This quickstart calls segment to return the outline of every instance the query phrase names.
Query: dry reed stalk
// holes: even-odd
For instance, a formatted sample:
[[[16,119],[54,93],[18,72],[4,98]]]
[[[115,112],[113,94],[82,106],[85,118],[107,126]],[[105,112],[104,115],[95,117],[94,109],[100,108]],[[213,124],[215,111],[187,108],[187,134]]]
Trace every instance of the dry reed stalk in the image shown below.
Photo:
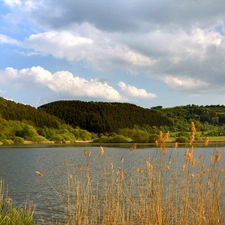
[[[161,130],[159,134],[159,139],[161,140],[163,137],[163,132]]]
[[[207,146],[209,142],[209,138],[207,137],[205,140],[205,146]]]
[[[215,153],[210,163],[206,164],[201,154],[198,158],[193,158],[194,148],[187,150],[182,158],[184,164],[180,164],[178,155],[180,150],[174,150],[168,156],[164,155],[163,151],[156,151],[155,155],[151,158],[149,153],[145,162],[145,166],[137,164],[134,175],[124,170],[124,163],[130,162],[121,157],[119,163],[123,162],[122,166],[114,169],[114,166],[109,158],[106,166],[99,163],[100,168],[102,172],[97,174],[97,183],[92,183],[96,178],[92,177],[93,173],[88,173],[85,177],[85,170],[78,173],[78,180],[75,175],[69,180],[75,180],[73,190],[76,194],[74,199],[69,202],[74,205],[71,218],[71,224],[91,224],[95,225],[100,224],[144,224],[167,225],[172,224],[181,225],[185,224],[200,225],[225,224],[225,217],[223,216],[224,208],[221,207],[221,199],[225,177],[225,169],[219,166],[221,155],[218,149]],[[99,155],[104,154],[104,150],[101,146]],[[90,170],[91,164],[83,169]],[[177,153],[176,158],[174,158],[174,153]]]
[[[215,158],[215,162],[219,162],[219,161],[221,157],[220,150],[218,148],[216,151]]]
[[[44,176],[43,175],[40,171],[36,171],[36,174],[40,177]]]
[[[104,150],[102,146],[100,146],[100,154],[103,155],[104,154]]]
[[[131,146],[130,150],[130,154],[132,154],[133,150],[136,150],[137,146],[137,144],[135,143]]]
[[[175,149],[178,148],[178,144],[179,143],[175,142],[174,147]]]

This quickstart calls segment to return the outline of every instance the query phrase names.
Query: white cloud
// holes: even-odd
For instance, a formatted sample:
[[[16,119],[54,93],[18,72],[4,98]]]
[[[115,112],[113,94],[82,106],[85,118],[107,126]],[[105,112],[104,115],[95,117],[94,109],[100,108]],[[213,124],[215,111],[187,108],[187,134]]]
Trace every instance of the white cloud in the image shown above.
[[[87,53],[84,49],[88,49],[88,45],[92,44],[93,41],[91,39],[84,37],[82,37],[78,34],[76,34],[72,32],[64,31],[60,32],[54,31],[48,31],[50,32],[46,32],[32,35],[24,41],[23,46],[36,52],[37,53],[45,55],[50,54],[57,58],[65,58],[68,60],[73,61],[77,61],[81,60],[85,57],[87,57]]]
[[[38,5],[40,8],[42,2],[41,0],[35,1],[37,0],[3,0],[3,2],[7,5],[12,8],[16,8],[17,13],[19,13],[23,14],[24,11],[35,9]]]
[[[125,45],[114,39],[112,35],[107,33],[103,33],[95,28],[89,24],[85,23],[81,25],[73,28],[77,31],[50,31],[42,33],[34,34],[27,38],[21,45],[25,48],[31,51],[27,53],[28,55],[33,54],[39,54],[46,55],[50,54],[57,58],[64,58],[70,61],[75,62],[80,62],[85,63],[92,66],[95,70],[102,70],[119,69],[123,68],[130,71],[138,72],[137,68],[149,67],[154,64],[156,60],[151,59],[151,57],[141,54],[130,49]]]
[[[10,98],[4,98],[7,100],[15,102],[14,99]]]
[[[41,67],[35,67],[19,70],[8,67],[4,71],[0,71],[0,81],[1,85],[13,86],[20,89],[27,89],[31,88],[33,90],[38,89],[39,91],[42,89],[46,89],[50,90],[62,98],[69,98],[86,97],[100,99],[108,101],[123,101],[125,100],[114,88],[110,86],[105,82],[100,82],[94,79],[88,80],[75,76],[67,71],[59,71],[53,74],[46,70]]]
[[[21,1],[22,0],[3,0],[3,2],[11,7],[14,7],[22,4]]]
[[[149,76],[157,77],[159,75],[170,73],[170,70],[183,74],[184,66],[187,63],[189,67],[185,69],[189,75],[193,73],[193,68],[196,72],[196,63],[201,67],[204,63],[205,70],[209,71],[211,65],[207,62],[219,54],[225,55],[225,37],[215,31],[204,30],[194,27],[189,34],[180,29],[172,33],[165,30],[157,30],[145,33],[132,34],[131,38],[119,33],[109,33],[98,30],[90,24],[85,23],[80,25],[76,25],[72,31],[50,31],[31,35],[20,44],[23,48],[27,49],[26,54],[29,55],[37,54],[46,55],[50,54],[56,58],[61,58],[66,59],[72,62],[80,62],[86,66],[91,66],[96,70],[102,71],[107,70],[124,69],[133,73],[143,73]],[[214,48],[219,50],[213,56],[211,50]]]
[[[144,89],[139,89],[134,86],[128,85],[127,85],[123,82],[119,82],[118,85],[125,94],[130,97],[146,98],[153,99],[151,98],[156,98],[157,96],[155,94],[149,93]]]
[[[13,86],[17,88],[33,89],[37,89],[41,87],[45,87],[52,79],[52,74],[48,71],[44,69],[41,67],[35,67],[18,70],[11,67],[7,67],[4,71],[0,71],[0,83]]]
[[[6,44],[19,45],[19,41],[18,41],[15,39],[9,37],[3,34],[0,34],[0,44]]]
[[[220,62],[225,60],[225,36],[214,30],[203,30],[195,27],[188,33],[180,29],[172,33],[165,30],[157,30],[140,34],[134,34],[129,38],[118,33],[111,33],[103,32],[97,29],[92,25],[86,23],[79,25],[75,25],[74,30],[50,31],[30,35],[25,41],[20,42],[3,35],[0,36],[0,42],[17,45],[26,50],[24,54],[31,56],[35,54],[38,55],[51,55],[56,58],[68,59],[68,61],[81,63],[85,67],[91,66],[93,69],[101,71],[112,70],[125,70],[136,74],[141,73],[162,81],[171,88],[180,92],[190,89],[197,91],[196,84],[198,87],[198,91],[210,91],[214,88],[210,88],[203,90],[207,83],[207,87],[221,85],[221,80],[225,76],[220,72],[225,70],[225,64]],[[212,75],[218,79],[211,79]],[[185,81],[181,85],[180,81]],[[88,81],[94,83],[97,81]]]
[[[123,99],[119,93],[105,82],[104,83],[100,82],[99,81],[94,79],[88,80],[79,77],[75,77],[70,73],[67,71],[60,71],[55,73],[51,76],[53,76],[52,80],[48,85],[48,86],[53,92],[63,95],[61,96],[80,97],[88,97],[102,99],[110,101],[122,101]]]
[[[161,79],[171,88],[177,91],[181,91],[181,90],[185,91],[192,90],[199,90],[200,92],[209,86],[210,85],[206,82],[202,81],[198,79],[194,79],[190,77],[179,77],[167,76]]]
[[[225,18],[223,10],[223,0],[208,1],[210,0],[190,1],[169,0],[166,4],[161,1],[150,1],[152,4],[145,0],[137,1],[124,1],[118,10],[118,0],[105,4],[104,1],[88,1],[88,8],[85,2],[53,0],[46,1],[24,0],[5,0],[4,2],[12,7],[11,12],[3,16],[6,20],[18,22],[20,26],[29,30],[29,36],[20,42],[3,34],[0,35],[0,43],[16,45],[28,56],[51,55],[58,59],[65,59],[71,62],[77,62],[86,67],[91,67],[95,70],[101,71],[114,70],[125,70],[137,74],[141,74],[161,81],[173,89],[181,92],[186,90],[201,91],[223,90],[225,63],[225,47],[224,24]],[[96,80],[87,80],[94,86],[98,84],[104,89],[110,90],[110,86],[106,86]],[[221,26],[221,31],[215,28]],[[81,84],[86,83],[78,79]],[[35,80],[36,84],[41,82]],[[201,3],[201,7],[196,6]],[[69,81],[68,85],[73,85]]]

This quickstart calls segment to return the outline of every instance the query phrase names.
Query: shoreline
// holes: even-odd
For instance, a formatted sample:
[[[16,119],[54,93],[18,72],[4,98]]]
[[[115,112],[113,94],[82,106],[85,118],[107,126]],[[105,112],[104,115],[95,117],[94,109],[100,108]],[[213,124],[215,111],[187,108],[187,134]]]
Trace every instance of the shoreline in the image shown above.
[[[63,143],[59,143],[54,141],[36,142],[30,141],[24,141],[24,143],[19,144],[13,142],[15,141],[9,140],[9,144],[4,145],[4,143],[0,141],[0,146],[4,146],[23,145],[59,145],[64,145],[81,144],[95,144],[99,145],[112,144],[134,144],[134,142],[118,143],[105,143],[99,142],[99,143],[88,140],[78,140],[75,142],[73,142],[67,141]],[[223,140],[213,140],[209,141],[209,144],[224,143],[225,143],[225,139]],[[206,142],[203,140],[201,141],[196,141],[192,144],[203,144]],[[155,145],[155,143],[138,143],[136,144],[145,145]],[[167,141],[166,143],[171,145],[176,143],[173,141]],[[189,145],[189,143],[187,142],[185,143],[178,143],[178,145]]]
[[[24,141],[24,143],[20,144],[19,145],[26,145],[41,144],[39,145],[44,144],[42,145],[47,144],[53,145],[60,144],[69,144],[84,143],[91,143],[93,142],[88,140],[84,141],[82,140],[78,140],[75,142],[66,141],[65,143],[58,143],[54,141],[37,142],[29,141]],[[18,145],[17,143],[15,144],[14,141],[10,140],[9,139],[9,144],[7,145]],[[3,145],[3,142],[0,141],[0,146]]]

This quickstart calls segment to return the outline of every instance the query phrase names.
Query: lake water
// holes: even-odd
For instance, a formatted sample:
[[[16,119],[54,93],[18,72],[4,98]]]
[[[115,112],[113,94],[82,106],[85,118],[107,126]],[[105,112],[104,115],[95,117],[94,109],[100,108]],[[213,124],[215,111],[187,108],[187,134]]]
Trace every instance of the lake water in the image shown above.
[[[48,146],[42,146],[38,145],[34,146],[26,146],[8,147],[0,146],[0,177],[4,179],[4,184],[8,186],[9,195],[17,206],[21,206],[27,201],[32,203],[35,207],[35,218],[41,223],[43,220],[46,225],[56,220],[63,220],[64,214],[64,207],[61,198],[65,195],[67,188],[68,171],[65,162],[65,161],[72,172],[79,164],[83,166],[87,164],[87,161],[91,163],[94,174],[98,174],[99,167],[108,163],[110,157],[110,162],[113,162],[115,168],[121,166],[121,157],[124,157],[123,168],[132,175],[136,166],[145,164],[148,154],[153,155],[157,148],[144,145],[138,145],[137,150],[130,154],[130,145],[124,146],[104,146],[105,153],[100,160],[98,160],[99,146],[84,145]],[[212,146],[213,147],[201,147],[195,148],[195,154],[203,153],[207,159],[211,156],[216,147]],[[219,148],[222,155],[221,161],[225,161],[225,148],[222,144]],[[184,152],[187,147],[176,149],[182,157]],[[91,157],[84,157],[84,149],[91,153]],[[167,148],[167,154],[174,152],[174,148]],[[36,171],[40,171],[44,176],[42,177],[37,176]]]

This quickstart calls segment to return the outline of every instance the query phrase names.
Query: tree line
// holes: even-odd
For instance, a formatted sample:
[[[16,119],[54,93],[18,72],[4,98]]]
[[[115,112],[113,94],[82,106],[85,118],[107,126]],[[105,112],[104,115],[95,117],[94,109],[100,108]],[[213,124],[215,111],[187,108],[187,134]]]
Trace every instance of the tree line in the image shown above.
[[[164,133],[170,132],[170,137],[180,142],[187,141],[190,135],[190,122],[194,122],[198,133],[196,137],[202,140],[206,137],[211,136],[225,136],[225,107],[220,105],[203,106],[191,105],[168,108],[164,108],[161,106],[157,106],[150,109],[145,109],[135,105],[127,103],[91,102],[75,101],[59,101],[46,104],[37,108],[14,102],[0,97],[0,142],[6,144],[12,140],[16,143],[22,143],[26,140],[41,143],[49,141],[53,141],[57,143],[74,142],[77,140],[90,140],[96,142],[110,142],[114,143],[121,142],[154,142],[158,137],[160,130]]]

